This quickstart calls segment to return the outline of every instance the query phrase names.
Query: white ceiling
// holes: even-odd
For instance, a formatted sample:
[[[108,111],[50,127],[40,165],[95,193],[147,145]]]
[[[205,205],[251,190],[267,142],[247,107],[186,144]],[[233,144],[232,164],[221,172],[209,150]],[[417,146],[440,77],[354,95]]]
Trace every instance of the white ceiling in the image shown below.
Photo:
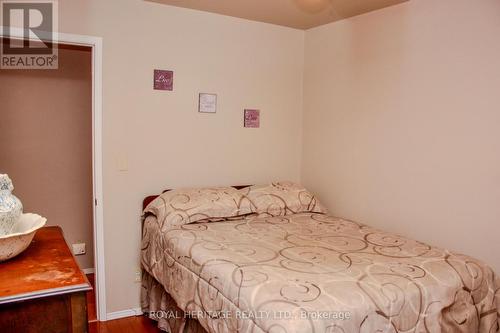
[[[286,26],[301,29],[307,29],[343,19],[379,9],[404,2],[409,0],[146,0],[153,2],[216,13],[231,16]]]

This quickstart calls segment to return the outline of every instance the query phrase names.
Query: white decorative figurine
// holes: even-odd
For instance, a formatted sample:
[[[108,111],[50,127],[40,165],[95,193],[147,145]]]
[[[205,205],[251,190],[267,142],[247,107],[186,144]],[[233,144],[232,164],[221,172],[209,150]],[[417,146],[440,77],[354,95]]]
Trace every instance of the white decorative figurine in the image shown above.
[[[23,211],[23,207],[21,201],[16,197],[12,193],[14,188],[11,180],[7,174],[0,174],[0,236],[10,234],[15,224],[19,219]]]

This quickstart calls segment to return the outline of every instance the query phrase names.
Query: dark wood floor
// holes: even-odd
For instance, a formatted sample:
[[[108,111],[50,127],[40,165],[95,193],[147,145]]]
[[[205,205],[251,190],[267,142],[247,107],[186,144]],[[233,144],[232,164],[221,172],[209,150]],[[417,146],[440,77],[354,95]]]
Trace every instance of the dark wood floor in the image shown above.
[[[133,317],[130,317],[114,320],[103,322],[97,322],[97,321],[89,323],[89,333],[161,333],[159,332],[165,333],[158,329],[154,321],[144,316],[137,316]]]
[[[93,290],[89,292],[88,291],[86,296],[87,300],[88,322],[92,322],[97,320],[96,305],[95,284],[95,279],[94,274],[86,274],[87,277],[92,286]]]
[[[94,291],[87,293],[87,304],[89,324],[89,333],[158,333],[163,331],[158,329],[155,322],[147,317],[141,316],[130,317],[114,320],[103,322],[99,322],[96,320],[97,316],[96,311],[95,295]],[[95,290],[95,281],[94,274],[87,274],[87,278]]]

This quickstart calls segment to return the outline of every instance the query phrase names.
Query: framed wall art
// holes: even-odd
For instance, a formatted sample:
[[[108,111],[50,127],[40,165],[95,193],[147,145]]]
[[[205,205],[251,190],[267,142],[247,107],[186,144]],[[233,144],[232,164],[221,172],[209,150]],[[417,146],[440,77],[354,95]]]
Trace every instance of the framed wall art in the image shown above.
[[[173,71],[167,70],[161,70],[155,69],[154,72],[154,82],[153,86],[154,90],[163,90],[172,91],[173,89]]]
[[[216,94],[208,93],[199,93],[199,98],[198,111],[202,113],[216,113],[217,105],[217,96]]]
[[[247,128],[259,128],[260,126],[260,110],[250,109],[245,109],[244,112],[244,127]]]

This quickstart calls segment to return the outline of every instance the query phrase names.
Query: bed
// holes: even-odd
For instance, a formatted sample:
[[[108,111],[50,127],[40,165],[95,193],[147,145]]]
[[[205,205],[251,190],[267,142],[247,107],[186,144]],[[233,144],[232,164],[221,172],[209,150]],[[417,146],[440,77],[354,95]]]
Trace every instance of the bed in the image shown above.
[[[145,199],[141,256],[143,270],[141,304],[143,311],[156,321],[161,329],[172,333],[189,332],[315,333],[434,332],[469,332],[488,333],[499,332],[500,280],[490,268],[479,260],[351,221],[331,216],[310,192],[293,183],[281,182],[266,186],[173,191]]]

